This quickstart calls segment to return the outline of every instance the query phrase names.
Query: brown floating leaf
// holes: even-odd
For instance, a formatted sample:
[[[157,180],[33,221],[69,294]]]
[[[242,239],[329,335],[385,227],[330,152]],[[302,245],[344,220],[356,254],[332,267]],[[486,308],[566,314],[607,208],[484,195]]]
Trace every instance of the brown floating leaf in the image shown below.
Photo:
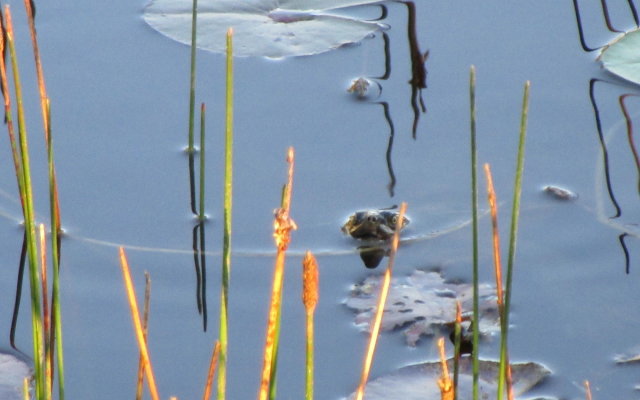
[[[405,332],[407,343],[413,347],[422,335],[432,335],[436,326],[455,322],[456,301],[460,302],[463,314],[472,311],[472,285],[464,283],[446,283],[439,272],[427,271],[416,269],[408,277],[393,278],[381,329],[387,331],[399,327],[406,327]],[[354,286],[345,304],[356,312],[355,323],[363,329],[367,329],[374,309],[380,278],[374,275],[365,279],[363,283]],[[483,333],[491,333],[499,330],[499,325],[496,304],[495,290],[491,284],[481,284],[479,288],[481,321],[480,328]]]

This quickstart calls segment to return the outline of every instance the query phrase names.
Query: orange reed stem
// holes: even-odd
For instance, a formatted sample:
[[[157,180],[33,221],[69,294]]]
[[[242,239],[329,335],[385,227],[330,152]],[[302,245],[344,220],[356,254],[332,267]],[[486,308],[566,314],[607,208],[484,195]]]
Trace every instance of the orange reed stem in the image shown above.
[[[388,294],[391,280],[392,270],[399,243],[399,233],[401,229],[401,225],[408,205],[404,202],[400,205],[399,214],[396,224],[391,246],[388,264],[383,277],[375,315],[370,330],[370,340],[366,354],[359,385],[356,395],[356,400],[363,400],[365,388],[367,382],[374,355],[381,324],[384,308]]]
[[[159,396],[152,367],[150,360],[147,346],[137,304],[135,292],[130,273],[129,265],[126,256],[124,248],[120,246],[119,252],[121,267],[123,274],[127,294],[136,336],[138,343],[141,355],[143,359],[145,372],[150,393],[153,400],[159,400]]]

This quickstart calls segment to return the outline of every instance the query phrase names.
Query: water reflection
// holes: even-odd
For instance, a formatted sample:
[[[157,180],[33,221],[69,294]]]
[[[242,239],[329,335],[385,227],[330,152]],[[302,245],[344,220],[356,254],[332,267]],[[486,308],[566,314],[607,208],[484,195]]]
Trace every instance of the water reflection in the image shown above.
[[[417,137],[417,131],[420,115],[427,111],[421,91],[427,87],[427,70],[425,65],[429,52],[421,52],[417,37],[416,16],[415,4],[411,1],[398,1],[407,7],[407,37],[411,62],[411,78],[408,82],[411,87],[410,105],[413,112],[412,135],[414,141]],[[356,93],[360,98],[365,99],[369,94],[368,82],[373,82],[378,89],[377,98],[382,95],[383,87],[380,81],[387,81],[391,75],[390,39],[386,32],[382,32],[384,59],[384,73],[380,76],[370,78],[360,78],[355,80],[349,90]],[[393,169],[392,154],[395,130],[390,110],[390,104],[386,101],[375,101],[370,103],[382,106],[384,117],[389,129],[389,138],[385,158],[390,180],[387,186],[390,197],[395,195],[396,176]],[[387,5],[380,5],[383,14],[376,20],[383,20],[388,14]],[[367,85],[363,86],[366,81]]]
[[[204,210],[203,205],[197,206],[195,171],[195,151],[188,151],[189,167],[190,206],[192,212],[197,219],[197,222],[192,231],[192,243],[194,266],[196,281],[196,299],[197,311],[202,318],[203,326],[203,330],[207,331],[207,310],[206,287],[206,272],[205,223],[206,217],[196,210]],[[199,152],[199,156],[204,157],[203,152]],[[199,166],[203,167],[202,159]],[[204,196],[199,196],[201,202]],[[201,169],[200,174],[204,173]]]
[[[622,176],[622,172],[613,171],[614,166],[624,161],[624,152],[616,152],[616,158],[612,159],[610,150],[613,133],[618,130],[618,125],[624,124],[627,140],[625,146],[631,155],[636,173],[635,183],[633,183],[634,191],[640,194],[640,158],[638,154],[634,138],[633,113],[629,112],[629,104],[630,98],[639,96],[635,91],[636,87],[620,81],[607,81],[594,78],[589,81],[589,97],[593,110],[601,157],[600,176],[603,180],[602,184],[606,190],[613,213],[607,216],[603,209],[603,205],[599,201],[598,217],[602,222],[622,232],[616,237],[624,258],[624,270],[627,275],[630,271],[630,254],[626,239],[630,236],[639,236],[634,227],[636,223],[625,222],[625,217],[634,218],[629,211],[625,212],[624,201],[628,200],[624,195],[621,201],[616,194],[626,195],[624,191],[629,183],[627,178],[622,180],[618,177],[615,189],[612,176]],[[601,108],[598,104],[597,86],[604,86],[603,90],[609,92],[618,88],[623,92],[617,95],[617,107],[612,107],[610,102],[604,110],[608,118],[618,122],[604,133]],[[573,0],[580,43],[584,51],[589,52],[598,50],[603,47],[592,47],[587,44],[578,1]],[[624,31],[615,28],[612,23],[606,1],[601,0],[601,9],[604,20],[609,31],[619,33]],[[639,20],[636,8],[632,0],[627,1],[630,14],[637,28],[639,25]],[[615,168],[620,171],[620,166]],[[628,166],[623,168],[628,171]]]

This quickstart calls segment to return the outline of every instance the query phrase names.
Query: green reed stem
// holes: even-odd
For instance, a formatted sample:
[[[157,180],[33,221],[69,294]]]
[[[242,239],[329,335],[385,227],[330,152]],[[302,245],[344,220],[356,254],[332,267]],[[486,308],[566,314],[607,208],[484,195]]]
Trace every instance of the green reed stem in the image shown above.
[[[194,129],[195,121],[194,123],[195,105],[195,96],[196,74],[196,45],[197,37],[196,39],[197,27],[197,0],[193,0],[192,7],[192,18],[191,41],[190,64],[190,84],[189,107],[188,143],[188,152],[194,152]]]
[[[231,28],[227,31],[226,40],[227,49],[226,54],[226,121],[225,144],[225,172],[224,195],[224,207],[223,228],[224,232],[223,243],[222,272],[222,282],[219,338],[220,342],[218,377],[218,391],[217,396],[218,400],[224,400],[226,396],[227,348],[228,330],[228,293],[231,264],[231,254],[232,182],[233,148],[233,53],[232,40],[233,32]]]
[[[50,109],[49,99],[46,99],[45,112],[46,128],[48,131],[46,135],[47,139],[48,173],[49,177],[50,222],[53,273],[52,294],[52,317],[51,319],[53,324],[52,343],[55,341],[56,355],[58,374],[58,386],[59,400],[64,400],[64,365],[61,310],[60,303],[59,264],[60,259],[59,250],[59,235],[60,219],[57,192],[57,184],[55,172],[53,147],[51,130]]]
[[[200,109],[200,171],[199,176],[200,180],[199,197],[199,218],[202,222],[205,218],[205,118],[206,108],[203,102]]]
[[[6,35],[7,43],[9,48],[17,107],[20,151],[22,170],[22,180],[25,193],[24,209],[25,225],[27,236],[27,251],[29,262],[29,271],[31,294],[31,313],[33,330],[34,368],[36,392],[36,398],[39,400],[44,398],[46,384],[42,362],[44,348],[43,337],[42,315],[40,303],[40,294],[37,249],[37,243],[35,227],[35,220],[28,145],[21,86],[17,58],[13,36],[13,30],[11,18],[10,7],[5,4]]]
[[[511,293],[513,270],[515,258],[521,194],[523,170],[524,170],[524,154],[528,114],[530,83],[528,80],[525,84],[524,89],[519,137],[519,141],[513,198],[509,243],[506,279],[505,288],[504,311],[501,321],[500,365],[498,387],[498,399],[501,399],[504,389],[508,356],[507,351],[509,319],[509,314],[511,299]]]
[[[479,284],[478,279],[478,204],[477,181],[477,157],[476,134],[476,102],[475,98],[476,80],[476,75],[475,66],[472,65],[470,69],[470,117],[471,149],[471,165],[472,219],[473,265],[473,317],[472,321],[473,335],[472,365],[473,377],[473,400],[479,399],[479,360],[478,356],[479,350],[479,301],[478,288]]]

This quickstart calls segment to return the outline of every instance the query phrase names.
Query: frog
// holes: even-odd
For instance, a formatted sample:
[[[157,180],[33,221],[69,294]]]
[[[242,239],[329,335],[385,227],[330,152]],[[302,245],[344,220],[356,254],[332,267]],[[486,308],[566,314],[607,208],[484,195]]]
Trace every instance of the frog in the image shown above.
[[[395,232],[396,223],[399,216],[399,212],[394,210],[395,207],[384,209],[378,209],[358,211],[351,215],[341,228],[344,233],[350,235],[354,238],[358,239],[367,240],[387,241],[392,237]],[[410,220],[404,215],[400,228],[402,230],[409,224]]]

